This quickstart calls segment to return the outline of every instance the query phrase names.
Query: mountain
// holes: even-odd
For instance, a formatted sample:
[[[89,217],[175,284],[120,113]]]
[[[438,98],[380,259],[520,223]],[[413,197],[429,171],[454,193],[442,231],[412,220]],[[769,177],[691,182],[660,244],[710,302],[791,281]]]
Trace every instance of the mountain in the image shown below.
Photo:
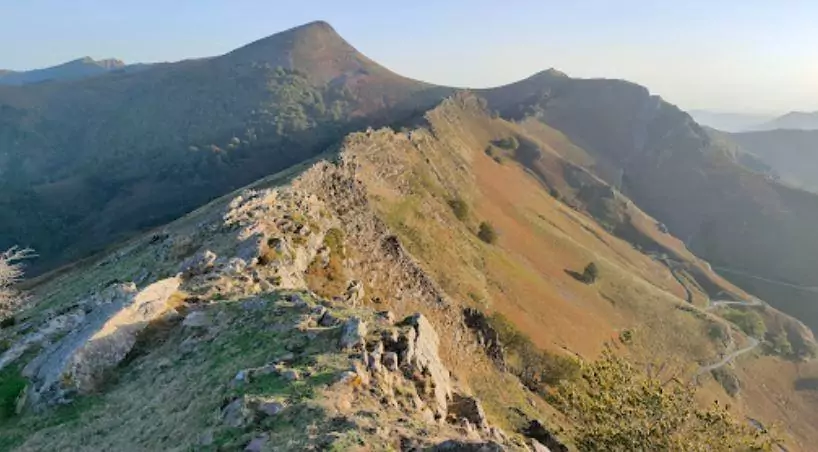
[[[768,130],[782,129],[797,130],[818,130],[818,112],[791,112],[784,115],[759,125],[746,129],[759,131]]]
[[[112,72],[105,76],[55,83],[0,87],[0,248],[18,244],[35,247],[40,255],[35,272],[87,255],[137,231],[159,225],[233,189],[318,154],[348,131],[356,128],[387,123],[434,104],[449,90],[398,76],[357,52],[326,23],[316,22],[279,33],[218,57],[153,65],[136,72]]]
[[[818,130],[808,130],[774,129],[776,130],[736,133],[731,135],[731,139],[775,170],[786,183],[818,193]]]
[[[682,238],[691,250],[711,263],[733,281],[818,330],[818,300],[812,288],[818,286],[818,278],[810,269],[817,263],[818,243],[814,239],[812,225],[818,222],[818,199],[815,195],[779,184],[767,175],[746,169],[736,158],[734,152],[699,125],[685,112],[653,95],[644,87],[620,80],[576,79],[544,73],[510,86],[485,93],[490,106],[504,116],[518,120],[533,117],[564,133],[573,143],[586,150],[594,160],[592,171],[625,194],[649,214],[665,224],[673,235]]]
[[[724,112],[718,112],[707,110],[691,110],[687,112],[695,119],[697,123],[719,130],[727,132],[739,132],[751,129],[771,120],[772,116],[768,115]]]
[[[785,347],[812,343],[802,324],[765,306],[719,276],[617,190],[559,155],[570,152],[574,159],[591,156],[565,135],[535,120],[511,122],[487,111],[484,99],[461,92],[406,120],[401,131],[384,128],[346,135],[332,153],[259,180],[158,229],[119,244],[98,256],[28,283],[35,305],[20,312],[0,330],[6,349],[0,353],[0,443],[8,450],[165,450],[170,448],[232,450],[510,450],[671,450],[680,443],[687,449],[767,448],[779,440],[790,451],[807,450],[814,441],[814,400],[791,387],[795,373],[807,384],[816,374],[810,363],[792,362]],[[746,308],[775,339],[792,330],[792,344],[761,354],[749,353],[773,343],[756,330],[746,333],[724,319],[742,314]],[[607,205],[646,247],[641,250],[611,233],[595,216]],[[598,268],[596,281],[583,281],[575,274],[591,261]],[[783,419],[780,440],[756,428]],[[477,232],[489,225],[498,232],[491,240]]]
[[[48,68],[20,72],[4,70],[0,71],[0,85],[21,85],[51,81],[70,81],[100,75],[114,71],[137,70],[144,65],[127,66],[121,60],[111,59],[95,60],[89,57],[85,57]]]

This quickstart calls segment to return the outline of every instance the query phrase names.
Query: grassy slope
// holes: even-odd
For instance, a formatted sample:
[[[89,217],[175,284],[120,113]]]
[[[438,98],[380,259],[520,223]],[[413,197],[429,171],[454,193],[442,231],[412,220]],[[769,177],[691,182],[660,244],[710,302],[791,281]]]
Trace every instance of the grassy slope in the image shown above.
[[[412,131],[412,148],[389,150],[374,146],[365,155],[364,174],[371,172],[368,185],[378,208],[413,254],[417,256],[448,293],[464,303],[503,313],[542,347],[556,351],[570,351],[591,359],[609,341],[627,328],[635,331],[636,342],[625,351],[639,361],[665,364],[686,374],[695,370],[697,361],[711,361],[721,347],[706,337],[710,321],[676,309],[682,305],[683,290],[664,265],[643,254],[597,225],[593,220],[555,200],[522,167],[508,159],[501,165],[482,152],[491,140],[522,132],[516,125],[468,110],[464,113],[451,105],[429,113],[434,136],[421,131]],[[655,221],[641,213],[633,216],[635,226],[674,252],[681,261],[704,275],[697,276],[738,297],[747,294],[715,275],[676,239],[657,230]],[[748,412],[765,423],[787,419],[780,410],[772,409],[765,399],[748,397],[728,402],[739,417]],[[603,278],[594,286],[585,286],[565,273],[566,269],[580,270],[590,261],[598,262]],[[501,233],[495,246],[485,245],[474,236],[479,221],[489,220]],[[774,373],[742,372],[742,381],[748,394],[756,394]],[[463,197],[472,208],[466,222],[457,221],[446,202],[453,197]],[[700,395],[702,403],[728,399],[721,387],[707,379]],[[811,440],[807,420],[791,430],[801,442]],[[496,388],[476,386],[482,399],[497,402]],[[465,380],[480,381],[482,370],[461,371]],[[798,408],[803,419],[811,419],[815,408],[805,403]],[[554,135],[558,141],[541,143],[543,148],[565,147],[564,137]],[[391,165],[389,175],[378,170],[387,159]],[[779,385],[780,392],[792,396],[792,389]],[[696,297],[703,304],[705,294],[698,290]],[[765,361],[781,363],[779,359],[767,357]],[[488,411],[503,412],[494,405]]]

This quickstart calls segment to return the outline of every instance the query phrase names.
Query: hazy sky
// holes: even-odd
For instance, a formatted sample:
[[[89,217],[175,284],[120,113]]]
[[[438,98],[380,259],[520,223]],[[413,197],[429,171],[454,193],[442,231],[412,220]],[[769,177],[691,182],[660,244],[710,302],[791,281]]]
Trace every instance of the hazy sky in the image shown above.
[[[317,18],[330,22],[342,35],[365,54],[400,74],[440,84],[480,87],[509,83],[552,66],[576,77],[616,77],[638,82],[682,107],[732,111],[781,112],[789,110],[818,110],[818,0],[613,0],[609,1],[485,0],[342,1],[204,0],[146,0],[132,1],[86,0],[0,0],[0,68],[20,70],[48,66],[86,55],[96,58],[117,57],[130,62],[168,61],[220,54],[256,39]]]

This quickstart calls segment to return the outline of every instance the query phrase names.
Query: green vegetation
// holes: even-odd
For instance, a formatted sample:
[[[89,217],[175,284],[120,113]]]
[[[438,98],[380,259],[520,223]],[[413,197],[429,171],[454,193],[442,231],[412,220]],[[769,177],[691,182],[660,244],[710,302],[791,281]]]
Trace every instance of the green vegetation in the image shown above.
[[[517,138],[512,136],[513,137],[508,137],[497,140],[492,143],[500,148],[511,151],[513,151],[519,148],[519,142]]]
[[[666,450],[704,451],[721,450],[762,451],[770,450],[774,441],[770,435],[732,418],[726,410],[716,405],[708,409],[697,408],[694,388],[673,380],[666,382],[647,377],[622,358],[607,350],[598,361],[584,365],[579,379],[563,382],[548,397],[550,403],[567,416],[575,425],[574,442],[579,451],[655,451]]]
[[[454,213],[455,217],[461,221],[467,221],[469,214],[469,207],[467,203],[462,199],[458,197],[453,199],[449,201],[449,205]]]
[[[491,244],[495,243],[498,237],[497,233],[493,226],[485,221],[480,223],[479,228],[477,235],[482,241],[486,243]]]
[[[15,290],[14,285],[19,282],[23,275],[22,267],[20,261],[32,256],[31,250],[21,249],[13,247],[6,251],[0,254],[0,319],[2,323],[0,326],[5,327],[14,325],[15,321],[13,317],[14,313],[21,307],[26,298]]]
[[[716,381],[720,384],[731,397],[737,396],[741,388],[741,383],[736,374],[727,366],[723,366],[711,371],[711,373]]]
[[[323,244],[329,249],[329,256],[328,261],[324,261],[321,256],[317,256],[309,266],[305,275],[308,287],[316,293],[324,297],[329,298],[343,294],[346,289],[347,279],[343,264],[343,261],[346,257],[344,243],[344,233],[340,229],[332,228],[325,235]]]
[[[770,353],[784,357],[791,357],[795,355],[793,347],[789,340],[785,331],[780,332],[772,335],[767,342],[767,347]]]
[[[753,310],[744,310],[729,308],[722,313],[722,317],[739,327],[744,332],[751,337],[762,338],[766,332],[766,326],[763,319],[759,313]]]
[[[583,282],[588,284],[592,284],[596,282],[599,277],[599,271],[597,266],[593,261],[585,267],[581,276]]]
[[[13,366],[8,366],[0,372],[0,422],[14,416],[16,411],[16,403],[18,398],[24,389],[27,383],[26,379],[20,375],[18,367]]]
[[[729,338],[729,332],[725,326],[719,323],[712,322],[708,326],[707,331],[708,335],[711,339],[719,341],[723,341]]]
[[[567,380],[573,380],[579,375],[580,365],[575,359],[568,357],[549,353],[540,349],[525,335],[516,328],[509,320],[499,313],[494,313],[489,318],[489,323],[497,332],[501,342],[505,346],[507,362],[512,372],[531,390],[542,394],[546,394],[548,386],[553,386]]]

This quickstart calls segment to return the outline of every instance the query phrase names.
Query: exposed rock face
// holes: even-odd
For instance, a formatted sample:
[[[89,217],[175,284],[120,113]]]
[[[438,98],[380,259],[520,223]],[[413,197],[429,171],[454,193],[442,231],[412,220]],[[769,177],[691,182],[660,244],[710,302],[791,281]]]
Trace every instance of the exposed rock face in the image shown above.
[[[33,385],[29,394],[30,402],[61,402],[74,391],[82,393],[92,391],[102,379],[104,372],[122,361],[135,343],[138,335],[150,322],[166,312],[168,298],[179,289],[180,281],[177,277],[156,282],[139,292],[133,284],[118,284],[93,297],[93,302],[98,306],[87,316],[88,320],[78,329],[69,334],[53,346],[45,350],[24,369],[24,374],[32,379]]]
[[[180,267],[180,271],[184,276],[188,277],[202,274],[213,268],[217,258],[216,254],[209,250],[205,250],[184,261]]]
[[[359,318],[351,318],[343,325],[340,342],[340,347],[345,350],[359,348],[363,347],[365,344],[365,339],[367,331],[367,325]]]
[[[467,327],[472,330],[477,337],[479,344],[483,346],[487,354],[495,363],[501,369],[505,369],[505,356],[503,347],[497,332],[489,323],[484,313],[478,310],[471,308],[466,308],[464,311],[464,321]]]
[[[481,430],[489,430],[489,425],[485,413],[479,401],[473,397],[454,393],[451,402],[448,406],[448,416],[453,423],[463,419],[467,420],[471,425]]]
[[[533,439],[545,446],[549,451],[556,452],[568,452],[568,448],[557,439],[542,423],[537,420],[532,420],[524,431],[523,433],[528,437]]]
[[[458,440],[449,440],[435,446],[430,450],[437,452],[503,452],[505,449],[499,444],[491,441],[487,442],[473,442]]]
[[[437,411],[442,414],[446,412],[447,403],[451,392],[451,384],[448,370],[443,364],[438,355],[439,337],[427,318],[421,314],[417,314],[406,320],[415,328],[416,335],[412,353],[408,352],[406,356],[408,363],[429,374],[434,385],[434,392],[437,403]]]

